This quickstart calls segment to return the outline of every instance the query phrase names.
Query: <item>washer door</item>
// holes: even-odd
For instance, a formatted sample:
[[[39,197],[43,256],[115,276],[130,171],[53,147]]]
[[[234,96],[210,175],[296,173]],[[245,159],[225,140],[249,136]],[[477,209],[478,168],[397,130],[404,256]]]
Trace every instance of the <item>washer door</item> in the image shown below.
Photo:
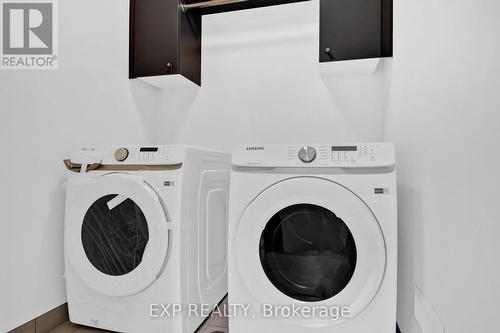
[[[379,224],[371,211],[359,197],[341,185],[325,179],[312,177],[298,177],[285,180],[275,184],[263,191],[249,204],[243,213],[237,226],[233,249],[239,274],[246,284],[247,289],[260,303],[279,305],[302,304],[335,307],[350,306],[350,316],[334,321],[315,318],[298,321],[304,325],[334,325],[353,318],[367,307],[379,290],[385,270],[386,260],[385,244]]]
[[[70,188],[71,193],[65,233],[65,246],[70,262],[80,277],[89,287],[103,294],[114,296],[124,296],[136,294],[149,286],[160,274],[166,263],[169,245],[169,234],[166,213],[156,192],[140,178],[124,174],[110,174],[91,180],[79,182]]]

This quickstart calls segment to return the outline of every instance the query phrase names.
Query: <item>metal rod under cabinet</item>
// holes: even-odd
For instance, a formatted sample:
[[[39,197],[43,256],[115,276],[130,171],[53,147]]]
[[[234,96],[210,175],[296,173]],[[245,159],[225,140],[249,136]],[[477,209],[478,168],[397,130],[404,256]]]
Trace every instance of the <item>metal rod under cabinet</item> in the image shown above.
[[[180,6],[183,11],[185,12],[189,10],[190,9],[203,8],[215,6],[223,5],[241,2],[245,2],[249,0],[207,0],[209,1],[205,1],[194,3],[186,4],[183,2],[181,2]]]

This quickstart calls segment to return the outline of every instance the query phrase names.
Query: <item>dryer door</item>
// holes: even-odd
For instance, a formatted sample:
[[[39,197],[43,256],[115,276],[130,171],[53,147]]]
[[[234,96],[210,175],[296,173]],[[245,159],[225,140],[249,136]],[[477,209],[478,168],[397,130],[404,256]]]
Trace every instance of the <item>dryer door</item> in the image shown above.
[[[353,318],[367,307],[377,293],[383,278],[386,262],[385,242],[379,225],[373,213],[359,197],[341,185],[325,179],[313,177],[296,177],[274,184],[259,194],[247,207],[243,213],[237,226],[233,249],[238,270],[250,293],[261,303],[279,305],[301,304],[343,308],[347,305],[350,309],[350,316],[336,320],[329,318],[292,318],[304,326],[331,326]]]
[[[83,281],[91,288],[106,295],[119,296],[133,295],[148,287],[160,274],[166,263],[169,245],[169,234],[166,211],[155,191],[140,178],[125,174],[109,174],[96,179],[83,181],[72,184],[68,190],[65,236],[65,247],[69,261]]]

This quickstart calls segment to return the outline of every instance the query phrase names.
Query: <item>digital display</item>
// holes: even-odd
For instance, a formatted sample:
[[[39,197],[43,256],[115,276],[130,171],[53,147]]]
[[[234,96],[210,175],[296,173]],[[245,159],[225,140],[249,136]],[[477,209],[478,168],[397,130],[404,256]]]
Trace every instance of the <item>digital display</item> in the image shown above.
[[[158,147],[142,147],[141,149],[140,147],[140,152],[158,152]]]
[[[357,151],[357,146],[332,146],[332,151],[338,151],[342,152],[349,151]]]

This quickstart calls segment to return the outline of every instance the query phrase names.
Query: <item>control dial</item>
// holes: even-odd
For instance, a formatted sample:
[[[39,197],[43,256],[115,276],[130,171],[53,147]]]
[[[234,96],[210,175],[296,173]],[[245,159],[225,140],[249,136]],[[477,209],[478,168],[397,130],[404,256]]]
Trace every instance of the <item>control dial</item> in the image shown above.
[[[306,147],[301,148],[298,153],[298,156],[301,161],[305,163],[310,163],[314,161],[316,157],[316,150],[312,147],[308,146],[304,146]]]
[[[118,148],[115,152],[114,156],[117,161],[121,162],[126,160],[129,155],[129,150],[126,148]]]

